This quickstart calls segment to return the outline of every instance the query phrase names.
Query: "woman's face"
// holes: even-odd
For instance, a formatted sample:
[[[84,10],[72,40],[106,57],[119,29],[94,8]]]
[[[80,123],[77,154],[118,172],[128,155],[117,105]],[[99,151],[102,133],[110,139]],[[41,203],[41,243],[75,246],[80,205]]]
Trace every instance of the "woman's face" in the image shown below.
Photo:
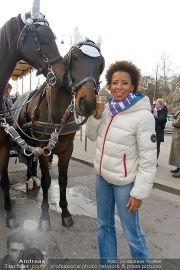
[[[156,101],[155,107],[158,109],[163,108],[161,107],[165,107],[158,101]]]
[[[118,71],[114,73],[113,73],[110,87],[111,93],[115,100],[119,102],[126,98],[130,93],[131,92],[133,92],[134,88],[133,84],[132,86],[131,78],[129,74],[129,73],[122,71]]]

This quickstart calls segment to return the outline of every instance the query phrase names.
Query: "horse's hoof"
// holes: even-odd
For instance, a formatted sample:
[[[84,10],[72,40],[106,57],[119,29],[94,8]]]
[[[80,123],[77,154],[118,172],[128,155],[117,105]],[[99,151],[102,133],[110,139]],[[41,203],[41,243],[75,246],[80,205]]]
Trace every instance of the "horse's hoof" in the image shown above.
[[[26,190],[29,191],[33,190],[33,180],[31,177],[30,179],[26,181]]]
[[[33,181],[33,186],[36,190],[36,188],[40,188],[41,184],[41,182],[39,178],[35,176],[32,177]]]
[[[40,218],[39,223],[39,228],[41,231],[45,231],[46,232],[51,230],[51,224],[50,220],[46,219],[44,219]]]
[[[70,227],[73,226],[74,222],[73,221],[72,216],[65,216],[67,217],[62,216],[62,225],[66,227]]]
[[[18,225],[17,220],[14,216],[14,218],[10,218],[6,217],[6,226],[12,229],[17,227]]]

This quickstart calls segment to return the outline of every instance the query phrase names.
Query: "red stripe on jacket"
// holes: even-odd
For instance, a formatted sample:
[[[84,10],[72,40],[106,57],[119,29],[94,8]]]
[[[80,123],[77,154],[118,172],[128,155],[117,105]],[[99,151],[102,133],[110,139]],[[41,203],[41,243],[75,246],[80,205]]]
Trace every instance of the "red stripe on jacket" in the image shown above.
[[[123,159],[124,169],[125,177],[127,177],[127,172],[126,159],[126,154],[124,154]]]
[[[113,115],[107,127],[104,138],[102,149],[102,151],[100,163],[100,175],[101,177],[102,169],[102,161],[104,152],[104,148],[107,135],[107,134],[109,130],[109,128],[111,124],[114,117]]]

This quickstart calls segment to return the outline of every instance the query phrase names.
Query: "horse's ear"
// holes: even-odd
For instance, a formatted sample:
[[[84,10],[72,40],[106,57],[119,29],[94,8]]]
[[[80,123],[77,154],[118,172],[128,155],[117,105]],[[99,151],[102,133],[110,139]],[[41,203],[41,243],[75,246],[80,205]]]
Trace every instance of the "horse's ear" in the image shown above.
[[[33,19],[36,19],[40,17],[40,0],[34,0],[31,14]]]
[[[101,37],[102,36],[98,35],[96,43],[99,47],[100,49],[101,45],[101,40],[102,42],[101,38]]]
[[[78,27],[76,27],[74,31],[74,43],[76,44],[84,40],[83,39],[83,38],[80,33]]]

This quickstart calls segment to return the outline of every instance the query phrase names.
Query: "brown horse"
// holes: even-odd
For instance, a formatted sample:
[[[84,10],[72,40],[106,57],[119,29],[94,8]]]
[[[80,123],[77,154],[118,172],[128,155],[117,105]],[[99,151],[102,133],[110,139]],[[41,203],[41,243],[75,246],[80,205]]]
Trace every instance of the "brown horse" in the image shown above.
[[[20,60],[24,60],[38,70],[38,74],[42,73],[46,76],[48,75],[50,80],[54,83],[56,79],[60,86],[62,86],[65,72],[65,68],[62,57],[60,55],[57,46],[55,42],[55,37],[47,21],[43,15],[39,11],[39,6],[36,0],[34,0],[34,5],[31,13],[25,15],[27,16],[19,15],[9,20],[5,24],[0,30],[0,98],[0,114],[4,113],[3,112],[3,106],[2,104],[4,92],[5,87],[15,67],[16,63]]]
[[[41,147],[38,149],[43,149],[43,153],[39,157],[41,172],[41,185],[43,192],[43,199],[41,207],[42,211],[39,223],[40,230],[49,230],[51,226],[49,214],[48,193],[51,181],[48,166],[48,156],[53,148],[53,153],[57,155],[59,159],[58,166],[59,176],[58,178],[60,190],[60,198],[59,205],[62,210],[62,224],[69,227],[73,225],[73,220],[71,214],[68,209],[68,205],[66,196],[67,178],[67,173],[69,162],[73,149],[73,142],[76,131],[79,129],[79,124],[75,124],[74,117],[77,121],[78,115],[88,117],[94,113],[96,105],[96,95],[99,84],[99,78],[104,68],[104,59],[97,44],[89,40],[75,44],[64,58],[67,69],[67,82],[65,87],[49,86],[47,88],[43,86],[39,89],[35,96],[26,107],[22,109],[18,117],[19,131],[24,139],[31,145]],[[17,225],[16,217],[13,211],[9,194],[9,182],[7,170],[8,162],[8,150],[1,146],[0,151],[5,151],[7,156],[7,160],[1,169],[2,175],[1,181],[4,192],[4,204],[7,211],[7,218],[6,222],[8,227],[13,227]],[[21,97],[13,106],[18,107],[22,103]],[[22,130],[25,130],[29,137],[23,135]],[[8,138],[6,134],[2,134],[5,136],[8,144]],[[24,96],[30,94],[25,92]],[[32,135],[34,139],[31,139]]]

